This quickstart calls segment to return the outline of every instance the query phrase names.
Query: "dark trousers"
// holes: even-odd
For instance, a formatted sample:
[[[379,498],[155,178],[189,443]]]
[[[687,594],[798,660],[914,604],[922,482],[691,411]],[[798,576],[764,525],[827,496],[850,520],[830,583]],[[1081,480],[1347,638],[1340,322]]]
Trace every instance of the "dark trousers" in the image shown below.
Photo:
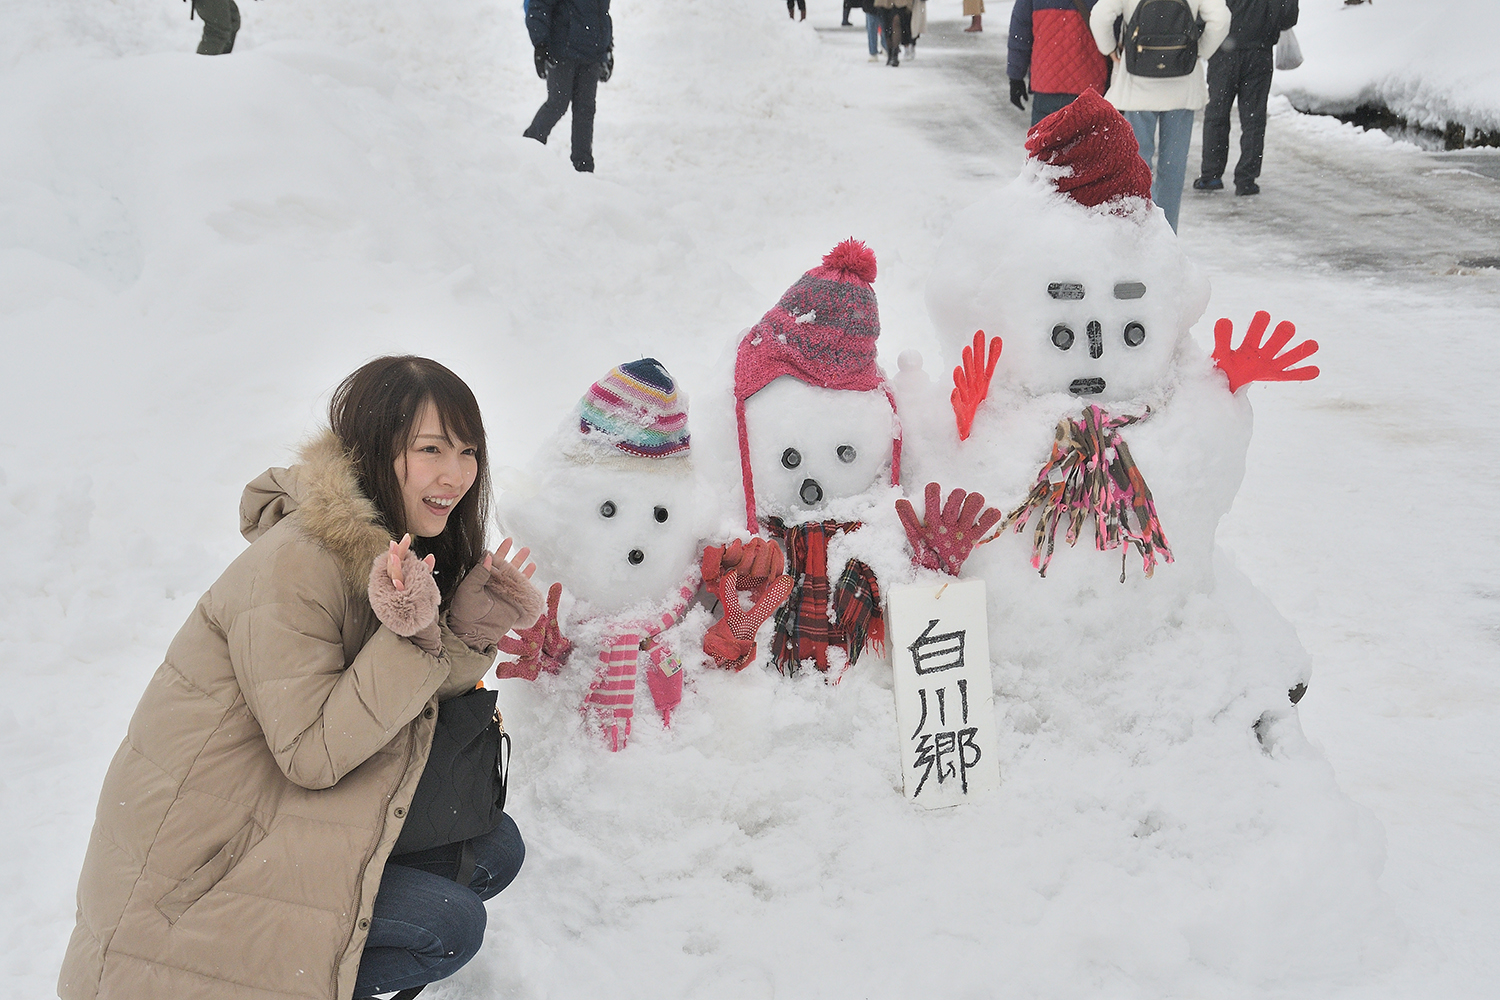
[[[1235,185],[1239,187],[1255,181],[1261,173],[1267,113],[1266,109],[1274,65],[1273,50],[1241,48],[1226,52],[1222,49],[1209,59],[1207,71],[1209,98],[1204,110],[1201,177],[1221,178],[1227,165],[1231,107],[1237,100],[1241,133],[1240,154],[1233,176]]]
[[[912,9],[892,7],[881,9],[882,23],[889,62],[899,62],[899,45],[911,43]]]
[[[211,55],[231,53],[236,35],[241,25],[240,13],[234,0],[192,0],[192,6],[203,22],[203,32],[196,54]]]
[[[787,5],[789,16],[793,16],[795,10],[800,9],[803,19],[806,15],[806,0],[787,0]]]
[[[599,63],[566,61],[549,65],[547,79],[547,98],[523,134],[545,144],[552,130],[572,104],[571,157],[574,167],[581,171],[593,171],[592,147],[597,88],[599,81]]]
[[[390,860],[384,869],[356,979],[354,997],[359,998],[422,986],[451,976],[477,953],[483,941],[487,917],[483,901],[492,898],[509,885],[523,864],[525,849],[517,826],[507,814],[494,832],[472,840],[476,867],[466,887],[452,879],[457,870],[458,850],[443,848]]]

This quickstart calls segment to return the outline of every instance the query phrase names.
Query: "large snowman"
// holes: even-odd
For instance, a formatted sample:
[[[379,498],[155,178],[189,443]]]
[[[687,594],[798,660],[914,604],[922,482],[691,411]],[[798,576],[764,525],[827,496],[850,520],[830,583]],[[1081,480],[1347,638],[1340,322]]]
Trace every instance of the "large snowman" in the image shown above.
[[[875,255],[862,243],[851,239],[840,243],[784,293],[774,307],[740,337],[736,355],[734,393],[747,531],[772,535],[786,549],[787,570],[795,583],[787,603],[777,612],[771,654],[779,669],[788,675],[808,665],[836,680],[866,647],[884,640],[879,573],[888,557],[904,562],[898,527],[889,515],[892,495],[900,479],[901,429],[891,389],[876,359],[880,323],[873,283],[877,269]]]
[[[1253,418],[1243,385],[1254,380],[1311,378],[1317,369],[1287,369],[1317,348],[1311,342],[1275,358],[1294,332],[1286,323],[1262,346],[1266,314],[1257,314],[1240,349],[1230,349],[1230,321],[1220,320],[1214,358],[1205,357],[1188,333],[1207,305],[1209,286],[1149,198],[1150,178],[1128,123],[1092,91],[1031,131],[1024,173],[1007,188],[964,213],[940,248],[927,294],[934,324],[955,358],[964,355],[951,396],[963,442],[947,427],[946,442],[924,442],[927,478],[958,475],[1010,512],[1000,535],[977,549],[965,569],[987,579],[1002,692],[1022,725],[1081,704],[1112,705],[1094,719],[1105,727],[1148,725],[1188,731],[1207,718],[1232,718],[1269,747],[1307,681],[1307,659],[1292,629],[1215,545],[1215,533],[1243,478]]]
[[[664,725],[682,698],[682,667],[674,632],[698,587],[697,562],[703,525],[711,519],[696,496],[685,402],[667,370],[653,358],[618,365],[588,389],[565,423],[533,463],[532,488],[502,495],[499,506],[506,528],[529,542],[539,563],[554,571],[558,582],[550,589],[548,612],[535,626],[501,645],[520,659],[500,664],[500,675],[535,678],[541,669],[556,673],[569,658],[598,664],[583,707],[612,750],[623,749],[631,732],[638,681],[642,673]],[[563,593],[573,600],[564,610]]]

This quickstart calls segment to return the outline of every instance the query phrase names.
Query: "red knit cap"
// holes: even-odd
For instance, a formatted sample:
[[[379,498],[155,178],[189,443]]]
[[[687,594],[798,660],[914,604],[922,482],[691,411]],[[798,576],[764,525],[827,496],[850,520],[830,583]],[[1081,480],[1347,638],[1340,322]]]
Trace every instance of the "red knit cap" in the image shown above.
[[[734,390],[749,531],[758,531],[745,420],[745,400],[781,375],[789,375],[809,385],[838,390],[864,391],[883,390],[895,411],[895,400],[876,361],[876,343],[879,333],[879,312],[872,284],[876,277],[877,263],[873,252],[862,242],[848,238],[823,257],[821,265],[806,272],[742,338],[737,353]],[[893,439],[892,484],[899,482],[900,434]]]
[[[1067,106],[1045,118],[1029,130],[1025,146],[1033,158],[1051,166],[1071,168],[1071,173],[1054,179],[1057,189],[1085,207],[1093,207],[1128,195],[1149,200],[1152,181],[1150,167],[1140,158],[1138,142],[1130,125],[1113,106],[1090,88]]]

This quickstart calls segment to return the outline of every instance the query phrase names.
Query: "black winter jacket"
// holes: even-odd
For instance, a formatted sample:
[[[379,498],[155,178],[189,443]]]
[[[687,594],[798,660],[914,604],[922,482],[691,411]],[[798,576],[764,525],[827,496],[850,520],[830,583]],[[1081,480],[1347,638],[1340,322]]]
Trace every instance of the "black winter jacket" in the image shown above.
[[[610,0],[529,0],[526,19],[527,29],[533,45],[546,47],[550,59],[559,62],[602,62],[612,46],[612,24],[609,14]]]
[[[1222,49],[1269,49],[1275,46],[1281,32],[1294,26],[1299,17],[1298,0],[1225,0],[1232,16],[1230,33]]]

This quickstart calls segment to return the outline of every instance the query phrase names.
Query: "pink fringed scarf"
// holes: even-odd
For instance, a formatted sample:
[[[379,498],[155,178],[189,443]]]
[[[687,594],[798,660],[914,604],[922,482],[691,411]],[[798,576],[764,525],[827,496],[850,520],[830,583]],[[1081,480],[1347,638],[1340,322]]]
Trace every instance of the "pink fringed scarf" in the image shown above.
[[[699,584],[698,570],[694,566],[687,579],[662,612],[648,619],[622,623],[620,629],[610,634],[600,654],[601,664],[582,707],[582,712],[591,713],[602,730],[607,744],[612,751],[622,750],[627,744],[633,719],[636,687],[641,657],[645,655],[648,687],[665,726],[670,725],[670,716],[682,699],[682,664],[676,652],[662,634],[678,623],[696,594]]]
[[[1146,416],[1108,417],[1099,406],[1089,405],[1080,419],[1065,418],[1057,424],[1052,452],[1026,499],[1006,517],[999,530],[1011,525],[1019,534],[1034,514],[1039,515],[1034,530],[1031,563],[1044,577],[1054,552],[1056,531],[1065,516],[1068,524],[1065,539],[1070,546],[1076,543],[1086,516],[1094,517],[1096,548],[1102,552],[1130,544],[1141,554],[1145,576],[1152,577],[1159,553],[1167,563],[1173,559],[1158,518],[1152,495],[1118,430]],[[1121,583],[1125,580],[1125,554],[1122,550]]]

